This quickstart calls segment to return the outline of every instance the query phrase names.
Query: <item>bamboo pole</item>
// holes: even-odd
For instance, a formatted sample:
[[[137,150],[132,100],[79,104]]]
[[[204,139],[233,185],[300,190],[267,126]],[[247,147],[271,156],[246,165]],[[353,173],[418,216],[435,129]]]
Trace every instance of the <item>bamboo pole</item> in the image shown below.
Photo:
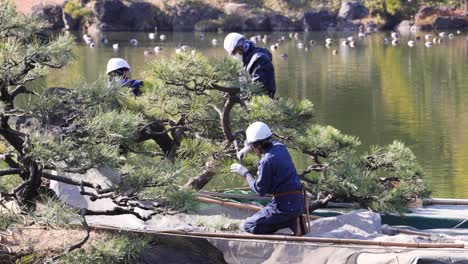
[[[262,196],[250,194],[240,194],[222,193],[210,191],[202,191],[198,192],[198,194],[206,196],[219,197],[225,198],[242,199],[265,200],[271,200],[272,196],[270,195]],[[351,203],[328,202],[328,203],[327,207],[348,208],[357,208],[356,206]],[[308,199],[310,202],[311,198],[312,197],[307,197],[310,199]]]
[[[440,198],[429,198],[423,200],[423,204],[428,205],[468,205],[468,199],[458,199]]]
[[[217,204],[223,206],[236,208],[241,209],[243,209],[256,212],[262,209],[262,207],[254,205],[247,204],[243,204],[232,202],[223,201],[205,197],[197,197],[197,200],[200,202],[213,204]]]
[[[262,209],[262,208],[263,207],[254,205],[248,204],[243,204],[232,202],[223,201],[223,200],[214,199],[210,197],[199,196],[197,199],[200,202],[215,204],[223,206],[236,208],[241,209],[243,209],[256,212]],[[320,216],[310,215],[309,214],[309,219],[310,219],[314,220],[322,218]]]
[[[237,239],[257,240],[276,241],[301,242],[310,243],[323,243],[343,245],[353,245],[372,246],[391,247],[420,248],[465,248],[465,245],[461,243],[417,243],[395,242],[376,241],[370,240],[349,239],[331,238],[309,237],[301,237],[281,235],[264,235],[242,234],[227,232],[193,232],[178,230],[135,230],[123,228],[119,228],[110,226],[94,225],[90,226],[90,228],[98,230],[106,230],[122,232],[127,232],[148,234],[161,235],[171,235],[195,237],[212,238]]]
[[[238,239],[268,240],[281,241],[305,242],[314,243],[327,243],[343,245],[363,245],[370,246],[393,247],[418,248],[465,248],[465,245],[461,243],[417,243],[395,242],[391,242],[368,240],[350,239],[330,238],[308,237],[300,237],[280,235],[264,235],[242,234],[233,233],[197,232],[178,231],[172,230],[174,231],[162,231],[161,234],[170,234],[188,236],[217,238]]]
[[[214,192],[200,191],[202,192],[198,192],[198,194],[205,195],[207,195],[215,197],[232,198],[239,199],[246,199],[265,200],[271,200],[272,198],[272,196],[264,196],[245,194],[238,194],[222,193]]]

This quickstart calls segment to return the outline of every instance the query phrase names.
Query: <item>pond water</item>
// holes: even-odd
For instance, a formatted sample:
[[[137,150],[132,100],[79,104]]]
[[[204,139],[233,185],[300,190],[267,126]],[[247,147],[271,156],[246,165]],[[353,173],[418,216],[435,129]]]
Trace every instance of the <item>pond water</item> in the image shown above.
[[[326,37],[343,38],[349,35],[321,32],[300,33],[299,39],[290,39],[287,33],[272,33],[272,40],[286,35],[286,40],[274,54],[278,96],[310,100],[315,104],[317,122],[334,126],[343,132],[359,137],[363,144],[360,151],[368,150],[369,146],[390,144],[395,139],[400,139],[414,151],[425,172],[425,177],[432,187],[434,197],[468,198],[468,45],[467,34],[463,33],[450,40],[446,37],[442,43],[429,48],[424,46],[424,35],[412,49],[405,43],[416,36],[404,36],[399,47],[383,44],[384,33],[378,33],[359,40],[356,48],[344,47],[340,41],[328,50],[323,43]],[[176,45],[188,45],[194,47],[208,56],[217,57],[226,56],[221,44],[225,34],[207,34],[203,40],[198,33],[163,33],[168,36],[165,41],[149,39],[146,33],[108,33],[109,45],[100,44],[95,48],[90,48],[77,36],[76,60],[64,69],[52,72],[45,80],[39,81],[35,85],[44,87],[57,86],[69,86],[78,79],[93,81],[104,74],[107,60],[112,57],[123,57],[134,67],[133,77],[140,78],[147,62],[153,58],[174,56]],[[299,171],[307,166],[307,159],[295,154],[295,161]],[[301,41],[307,44],[313,39],[318,43],[309,50],[300,49],[297,44]],[[164,49],[156,55],[144,56],[144,50],[152,50],[156,45]],[[128,44],[130,38],[137,38],[140,43],[135,47]],[[116,52],[111,48],[111,43],[119,43],[120,47]],[[212,45],[212,39],[218,39],[218,46]],[[282,52],[288,54],[287,60],[281,57]],[[262,45],[269,47],[274,41],[270,41]],[[338,54],[334,55],[332,49],[337,49]]]

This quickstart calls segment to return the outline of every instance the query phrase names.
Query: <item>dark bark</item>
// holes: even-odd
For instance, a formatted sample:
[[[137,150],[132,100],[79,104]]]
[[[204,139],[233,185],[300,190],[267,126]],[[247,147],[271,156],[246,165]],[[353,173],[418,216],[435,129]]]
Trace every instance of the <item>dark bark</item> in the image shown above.
[[[30,207],[34,206],[34,198],[36,198],[38,194],[37,191],[41,184],[41,173],[37,163],[28,158],[23,163],[27,169],[28,175],[28,180],[23,183],[24,187],[15,189],[16,195],[20,204]]]
[[[215,168],[217,164],[216,160],[211,160],[207,162],[205,166],[206,168],[198,175],[189,179],[189,180],[185,186],[190,187],[196,191],[200,190],[214,177],[215,173]]]
[[[18,174],[22,172],[22,170],[18,168],[10,168],[8,169],[0,170],[0,176],[11,175]]]
[[[228,144],[232,143],[233,139],[232,130],[230,124],[230,113],[232,109],[236,102],[235,97],[234,95],[229,95],[228,99],[226,101],[222,112],[221,119],[221,124],[223,131],[224,136],[228,143]]]
[[[131,210],[119,207],[116,207],[111,210],[101,211],[97,211],[89,210],[89,208],[86,212],[86,215],[116,215],[131,214],[135,216],[139,219],[143,221],[147,221],[147,220],[151,219],[151,216],[145,217],[142,216],[136,212],[135,212]]]
[[[163,152],[166,156],[170,154],[173,147],[175,143],[168,134],[165,127],[161,121],[154,121],[141,129],[139,133],[139,137],[137,141],[141,142],[146,140],[153,139],[160,147]]]
[[[215,175],[215,171],[212,169],[207,169],[195,177],[190,179],[186,186],[190,187],[197,191],[202,189],[213,177]]]
[[[91,188],[95,189],[98,193],[99,194],[107,193],[111,191],[112,190],[107,189],[103,189],[100,185],[87,182],[83,181],[77,181],[63,176],[55,175],[46,172],[42,172],[42,176],[45,178],[61,182],[72,185],[78,186],[82,186]]]
[[[12,146],[21,154],[23,154],[23,147],[25,135],[19,132],[12,129],[11,128],[8,124],[8,117],[0,114],[0,135],[3,136],[6,141]]]

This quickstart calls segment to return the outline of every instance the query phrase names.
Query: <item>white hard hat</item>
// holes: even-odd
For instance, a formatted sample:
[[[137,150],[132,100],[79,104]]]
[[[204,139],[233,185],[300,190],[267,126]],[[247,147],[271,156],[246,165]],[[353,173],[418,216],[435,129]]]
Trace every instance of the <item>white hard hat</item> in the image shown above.
[[[229,53],[227,54],[232,55],[232,53],[236,47],[240,39],[245,38],[244,36],[238,33],[232,32],[234,33],[230,33],[225,37],[224,42],[224,49]]]
[[[123,68],[127,68],[130,72],[131,70],[131,68],[127,61],[123,60],[125,59],[117,58],[112,58],[108,61],[107,66],[106,74],[108,74],[114,71]]]
[[[246,134],[247,140],[246,140],[248,144],[255,143],[255,142],[269,138],[273,135],[270,129],[265,123],[256,121],[258,122],[256,122],[252,123],[246,130]]]

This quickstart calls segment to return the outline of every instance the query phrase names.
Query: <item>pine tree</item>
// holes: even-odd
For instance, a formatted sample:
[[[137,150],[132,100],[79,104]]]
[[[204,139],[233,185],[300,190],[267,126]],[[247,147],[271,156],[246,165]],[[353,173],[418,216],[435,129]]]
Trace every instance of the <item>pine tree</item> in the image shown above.
[[[40,95],[25,87],[32,81],[45,75],[47,68],[62,68],[71,57],[72,38],[63,35],[43,37],[42,31],[44,24],[35,18],[19,15],[8,2],[0,1],[0,34],[3,41],[0,51],[1,65],[0,98],[2,110],[0,117],[0,134],[6,146],[2,158],[9,168],[0,171],[0,176],[19,174],[23,182],[11,191],[2,193],[3,199],[16,199],[22,204],[33,205],[39,188],[46,178],[80,186],[83,194],[95,199],[110,197],[121,206],[115,213],[131,213],[143,220],[148,219],[128,210],[128,200],[140,198],[157,198],[169,206],[185,210],[194,207],[194,191],[200,190],[214,178],[229,175],[228,170],[245,138],[245,129],[251,122],[262,121],[270,125],[276,139],[282,140],[291,148],[310,156],[313,163],[301,176],[308,190],[314,194],[320,191],[332,194],[340,201],[356,202],[380,211],[403,211],[407,200],[428,195],[427,189],[420,181],[421,171],[412,152],[399,141],[385,147],[376,147],[364,156],[357,155],[356,149],[360,143],[357,138],[343,134],[332,127],[315,124],[313,104],[307,100],[297,102],[287,98],[272,99],[261,94],[261,87],[247,78],[238,78],[242,70],[241,65],[231,59],[209,59],[199,54],[178,54],[175,59],[155,60],[148,65],[143,96],[133,97],[116,83],[101,81],[93,83],[78,83],[71,88],[52,88]],[[109,168],[121,175],[122,181],[106,190],[95,183],[83,181],[79,176],[95,168]],[[31,95],[31,102],[26,106],[15,105],[14,98],[22,94]],[[255,172],[255,157],[251,156],[244,163]],[[105,213],[84,211],[84,215]]]

